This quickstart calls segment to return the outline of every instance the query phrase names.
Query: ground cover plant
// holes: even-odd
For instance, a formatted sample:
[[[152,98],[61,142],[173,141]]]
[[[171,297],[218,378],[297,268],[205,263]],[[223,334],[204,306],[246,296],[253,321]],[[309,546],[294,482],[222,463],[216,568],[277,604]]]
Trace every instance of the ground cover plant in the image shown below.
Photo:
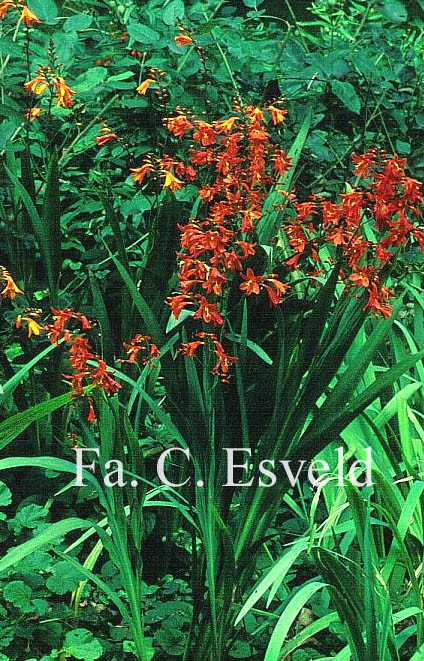
[[[224,661],[231,659],[283,660],[419,661],[424,658],[423,571],[424,307],[421,294],[424,241],[421,132],[422,24],[420,8],[391,0],[381,3],[319,1],[302,11],[288,3],[283,12],[269,1],[219,2],[54,2],[50,0],[2,0],[0,56],[2,171],[0,273],[1,294],[0,421],[0,659],[22,661],[65,659]]]

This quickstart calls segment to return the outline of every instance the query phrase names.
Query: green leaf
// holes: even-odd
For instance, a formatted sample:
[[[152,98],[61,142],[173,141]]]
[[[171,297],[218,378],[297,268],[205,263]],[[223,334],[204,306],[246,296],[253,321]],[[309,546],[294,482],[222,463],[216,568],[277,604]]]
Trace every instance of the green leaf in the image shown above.
[[[80,93],[85,93],[102,84],[105,80],[108,74],[107,68],[102,67],[92,67],[77,78],[74,84],[75,89]]]
[[[23,528],[34,529],[40,525],[49,513],[47,509],[39,505],[33,503],[20,509],[17,513],[14,518],[9,521],[10,525],[15,532],[15,533],[19,534]]]
[[[164,651],[169,655],[176,656],[183,655],[186,644],[186,636],[181,630],[169,627],[166,628],[162,628],[156,633],[155,638]]]
[[[10,490],[7,486],[7,485],[2,482],[0,482],[0,507],[5,507],[11,504],[12,500],[12,494]]]
[[[166,25],[174,25],[177,19],[183,19],[185,12],[185,8],[183,0],[171,0],[170,2],[166,3],[163,9],[161,18]]]
[[[267,197],[264,204],[262,217],[258,224],[258,242],[262,245],[269,245],[272,239],[274,239],[277,224],[280,220],[280,212],[275,209],[275,205],[281,205],[282,201],[281,194],[274,189]],[[312,118],[312,109],[308,108],[301,126],[295,139],[287,154],[292,160],[292,168],[277,182],[278,188],[288,192],[291,186],[298,162],[307,138],[311,124]]]
[[[93,297],[93,301],[96,317],[99,323],[101,332],[102,354],[109,365],[113,362],[114,354],[114,342],[107,309],[97,279],[91,271],[89,273],[90,284]]]
[[[128,26],[128,32],[131,38],[138,42],[142,44],[150,44],[160,39],[160,34],[148,26],[138,23],[133,23]]]
[[[69,392],[36,405],[7,419],[0,423],[0,450],[5,447],[16,438],[32,423],[55,411],[65,405],[70,403],[74,400]]]
[[[393,23],[399,24],[406,21],[408,17],[408,13],[406,7],[398,0],[386,0],[381,8],[381,12],[384,17]]]
[[[30,554],[45,547],[54,545],[58,539],[60,539],[69,532],[79,529],[87,529],[91,527],[91,523],[76,517],[71,517],[51,524],[42,532],[35,537],[19,545],[9,549],[5,555],[0,560],[0,572],[4,571],[10,567],[15,565]]]
[[[272,634],[265,656],[264,661],[277,661],[281,658],[280,653],[281,648],[294,621],[298,616],[306,602],[319,590],[327,585],[320,582],[313,582],[305,585],[299,590],[289,602],[282,613],[278,622]]]
[[[78,14],[70,17],[66,19],[63,26],[63,30],[66,32],[83,30],[89,28],[93,21],[93,16],[86,14]]]
[[[414,654],[411,658],[411,660],[409,661],[424,661],[424,645],[422,645]]]
[[[154,314],[138,290],[124,266],[111,254],[111,258],[115,264],[123,280],[131,295],[132,299],[142,318],[154,342],[159,345],[165,344],[166,339]]]
[[[236,641],[236,642],[229,652],[229,656],[232,658],[243,659],[252,659],[252,649],[251,645],[247,642],[243,641]],[[246,4],[246,2],[251,0],[244,0]]]
[[[194,316],[195,312],[191,310],[183,309],[179,315],[178,319],[175,318],[172,312],[171,312],[166,328],[165,333],[167,334],[177,326],[183,322],[187,319]]]
[[[48,278],[50,290],[54,291],[55,287],[54,273],[52,269],[52,261],[50,253],[50,243],[48,235],[45,230],[45,226],[28,192],[10,169],[5,166],[5,169],[9,177],[13,183],[27,211],[31,221],[33,229],[43,257]]]
[[[262,360],[268,365],[272,365],[273,361],[267,353],[256,343],[246,338],[246,346]],[[241,335],[232,333],[228,333],[224,336],[229,339],[238,343],[242,343]]]
[[[20,580],[10,582],[6,585],[3,591],[3,596],[5,600],[12,603],[16,607],[26,613],[32,612],[33,608],[31,603],[32,595],[32,591],[30,587]]]
[[[46,582],[47,587],[54,593],[61,595],[76,589],[81,581],[84,580],[85,576],[66,561],[60,561],[53,566],[53,575],[48,578]]]
[[[10,38],[4,35],[3,34],[0,43],[0,54],[3,55],[10,55],[10,56],[23,58],[24,54],[23,49]]]
[[[152,645],[153,641],[153,638],[145,637],[143,643],[144,641],[146,657],[146,661],[151,661],[155,655],[156,651]],[[126,653],[130,653],[137,657],[136,647],[134,641],[126,640],[123,643],[123,651]]]
[[[71,655],[77,659],[82,659],[85,661],[89,661],[97,659],[101,657],[103,650],[99,640],[95,638],[91,632],[83,628],[79,628],[68,632],[65,637],[65,641],[63,651],[66,655]]]
[[[99,196],[105,210],[106,217],[106,221],[110,224],[115,241],[120,261],[126,269],[129,272],[129,267],[127,255],[118,217],[113,206],[105,195],[100,194]]]
[[[274,565],[271,569],[258,583],[253,592],[246,601],[236,619],[235,624],[236,626],[256,604],[256,603],[273,584],[280,586],[286,575],[298,558],[301,553],[307,549],[307,543],[304,539],[292,545]]]
[[[42,21],[48,23],[54,22],[58,14],[58,10],[54,1],[52,0],[28,0],[28,6],[36,15]]]
[[[351,83],[339,81],[340,80],[332,80],[330,83],[333,92],[342,102],[348,109],[357,114],[359,114],[361,107],[361,101],[355,89]]]

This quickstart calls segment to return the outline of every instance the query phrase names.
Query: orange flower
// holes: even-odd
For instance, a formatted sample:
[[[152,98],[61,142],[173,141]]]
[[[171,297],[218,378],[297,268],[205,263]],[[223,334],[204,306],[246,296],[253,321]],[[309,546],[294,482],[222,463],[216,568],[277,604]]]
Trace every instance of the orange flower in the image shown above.
[[[129,168],[132,173],[133,181],[141,185],[145,176],[147,172],[155,172],[151,162],[149,161],[138,168]]]
[[[167,188],[168,186],[171,192],[172,192],[176,189],[181,189],[184,182],[177,178],[172,172],[166,170],[164,183],[162,188]]]
[[[57,101],[56,106],[65,108],[70,107],[75,103],[72,98],[77,92],[73,90],[67,85],[62,77],[54,77],[53,80],[54,87],[56,88],[56,95]]]
[[[287,156],[286,152],[283,150],[279,150],[275,152],[274,160],[274,169],[282,178],[286,173],[291,167],[292,165],[292,158]]]
[[[161,353],[157,346],[151,342],[151,336],[144,336],[140,334],[136,334],[130,341],[129,343],[124,342],[123,345],[129,357],[127,361],[122,360],[119,362],[137,363],[139,353],[142,352],[142,361],[143,365],[151,364],[152,359],[160,357]]]
[[[39,107],[35,107],[30,109],[25,113],[25,117],[29,119],[30,122],[33,122],[44,110]]]
[[[147,91],[152,84],[156,82],[154,79],[149,78],[149,79],[144,80],[136,89],[137,93],[143,95],[145,95]]]
[[[74,338],[70,339],[71,345],[69,352],[70,356],[69,360],[74,369],[81,371],[87,367],[87,361],[90,359],[94,359],[95,355],[92,353],[90,344],[88,339],[79,335]]]
[[[256,294],[257,296],[260,292],[260,285],[266,277],[264,276],[256,276],[251,268],[247,268],[246,274],[240,274],[240,276],[244,281],[240,286],[240,290],[245,290],[247,295]]]
[[[188,131],[193,130],[193,126],[191,122],[187,118],[185,115],[181,114],[176,117],[172,118],[165,118],[164,120],[167,130],[172,133],[176,137],[183,138]]]
[[[26,322],[28,329],[28,338],[33,334],[38,336],[43,329],[44,331],[44,327],[40,326],[35,320],[30,317],[18,315],[16,323],[16,328],[22,328],[22,322]]]
[[[9,297],[7,298],[14,299],[17,294],[24,294],[24,292],[17,286],[12,277],[8,271],[2,267],[0,267],[0,281],[6,284],[5,288],[1,291],[1,296],[4,298]]]
[[[221,343],[216,339],[214,339],[215,352],[218,358],[217,362],[211,371],[211,374],[219,376],[221,381],[228,383],[228,376],[229,370],[231,365],[238,361],[238,357],[233,357],[226,353]]]
[[[5,19],[7,14],[9,10],[10,9],[15,7],[15,4],[9,0],[4,0],[0,2],[0,19],[3,20]]]
[[[199,302],[199,307],[194,316],[194,319],[202,318],[205,323],[211,323],[216,326],[221,326],[224,322],[223,318],[218,311],[216,304],[209,303],[205,297],[201,295],[195,295]]]
[[[178,350],[181,354],[186,356],[191,359],[195,358],[194,357],[194,354],[198,347],[205,344],[201,341],[190,341],[192,342],[182,343]]]
[[[269,112],[270,112],[273,123],[275,125],[283,121],[284,117],[287,113],[287,110],[282,109],[275,107],[277,106],[269,105],[268,108]]]
[[[90,374],[90,378],[93,384],[99,388],[107,393],[116,393],[122,386],[113,379],[111,375],[113,371],[109,373],[107,364],[103,360],[99,358],[97,368]]]
[[[277,279],[276,280],[275,274],[270,274],[270,276],[266,277],[266,282],[270,283],[274,288],[266,284],[262,285],[268,293],[269,299],[270,304],[276,306],[282,302],[282,297],[287,291],[291,289],[290,285],[283,283]]]
[[[101,135],[95,138],[97,145],[102,146],[110,141],[118,138],[117,134],[113,133],[110,128],[106,125],[104,125],[100,130]]]
[[[44,93],[44,92],[49,86],[49,84],[45,74],[42,70],[38,70],[37,72],[39,75],[32,80],[24,84],[24,86],[28,93],[36,95],[40,95]]]
[[[214,128],[219,132],[227,133],[232,130],[234,124],[239,118],[234,116],[225,120],[221,120],[217,121],[214,122]]]
[[[166,303],[170,306],[172,313],[175,319],[178,320],[180,316],[183,309],[190,305],[194,303],[192,296],[187,294],[180,294],[171,296],[166,299]]]
[[[28,27],[29,27],[34,23],[41,23],[41,20],[26,6],[25,5],[22,9],[21,17],[20,18],[23,23]]]
[[[89,412],[87,418],[87,422],[90,424],[92,424],[96,422],[96,417],[93,405],[93,399],[91,398],[89,398]]]
[[[67,327],[70,320],[75,319],[80,322],[83,330],[87,330],[91,329],[91,324],[85,315],[78,312],[74,312],[71,308],[66,308],[58,310],[52,307],[54,325],[48,325],[49,337],[52,344],[57,343],[62,337],[66,342],[70,341],[70,332]]]
[[[193,42],[193,39],[187,34],[182,33],[182,34],[177,35],[174,40],[175,40],[175,43],[179,46],[183,46]]]
[[[218,135],[211,125],[206,122],[202,120],[196,120],[197,130],[193,134],[193,140],[200,142],[203,146],[207,146],[215,144]]]
[[[369,287],[370,284],[369,271],[366,267],[363,267],[357,271],[349,276],[349,279],[357,286]]]
[[[98,146],[102,146],[106,144],[111,140],[117,139],[118,137],[115,133],[111,132],[95,138],[96,142]]]
[[[352,154],[352,159],[354,163],[355,167],[354,171],[356,176],[369,177],[370,171],[370,167],[375,164],[376,154],[371,148],[369,152],[361,155],[357,155],[354,151]]]

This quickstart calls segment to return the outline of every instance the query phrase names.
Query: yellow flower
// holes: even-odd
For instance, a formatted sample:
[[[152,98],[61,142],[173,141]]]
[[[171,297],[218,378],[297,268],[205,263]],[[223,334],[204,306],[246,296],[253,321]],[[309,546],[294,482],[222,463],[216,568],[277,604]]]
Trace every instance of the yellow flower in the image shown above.
[[[6,297],[13,299],[15,298],[17,294],[24,294],[24,292],[17,286],[12,277],[4,268],[0,273],[0,280],[6,282],[6,286],[1,292],[1,296],[5,298]]]
[[[29,119],[30,122],[33,122],[44,110],[39,107],[35,107],[30,109],[25,113],[25,117]]]
[[[16,326],[18,329],[22,327],[22,322],[26,322],[28,329],[28,337],[31,337],[31,335],[36,335],[36,336],[40,335],[40,334],[43,329],[43,327],[38,324],[35,320],[29,317],[18,315],[16,323]]]
[[[166,171],[164,185],[163,183],[163,188],[169,187],[170,191],[172,192],[176,189],[181,189],[184,182],[179,179],[169,171]]]
[[[233,116],[225,120],[219,120],[215,122],[214,123],[214,127],[217,131],[227,133],[232,130],[234,124],[237,120],[238,118]]]
[[[62,77],[54,77],[53,80],[54,87],[56,88],[56,95],[57,101],[56,106],[65,108],[70,107],[75,103],[72,98],[77,92],[73,90],[67,85]]]
[[[38,71],[38,75],[32,80],[24,84],[24,86],[28,93],[36,95],[42,95],[49,85],[46,76],[43,71]]]
[[[175,43],[179,46],[183,46],[193,42],[193,40],[189,35],[185,34],[180,34],[175,37]]]
[[[25,5],[22,9],[21,17],[20,17],[22,22],[28,27],[32,25],[34,23],[41,23],[40,19],[26,6]]]
[[[150,78],[145,80],[136,88],[137,93],[142,94],[140,95],[145,95],[151,84],[152,85],[156,81]]]
[[[5,19],[8,12],[10,8],[15,7],[15,3],[9,0],[4,0],[0,2],[0,19],[3,20]]]
[[[284,117],[287,113],[287,110],[284,110],[276,107],[272,105],[268,105],[268,109],[271,115],[271,119],[272,119],[274,125],[278,124],[278,123],[283,121]]]
[[[141,185],[145,176],[147,172],[154,172],[154,168],[151,163],[152,162],[148,161],[138,168],[129,168],[132,173],[133,181]]]

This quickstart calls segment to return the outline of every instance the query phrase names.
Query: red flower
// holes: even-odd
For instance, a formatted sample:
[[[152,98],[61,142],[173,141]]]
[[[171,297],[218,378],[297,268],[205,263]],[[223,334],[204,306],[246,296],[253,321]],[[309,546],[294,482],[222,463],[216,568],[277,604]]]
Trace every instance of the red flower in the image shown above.
[[[192,342],[182,343],[178,350],[181,354],[186,356],[191,359],[195,358],[194,357],[194,354],[198,347],[204,345],[204,342],[200,341],[190,341]]]
[[[90,373],[90,378],[93,384],[99,388],[107,393],[116,393],[122,386],[113,379],[110,372],[108,372],[108,368],[105,362],[101,359],[99,359],[97,368],[95,368],[93,372]]]
[[[205,323],[211,323],[215,326],[219,326],[223,324],[224,320],[217,308],[217,304],[213,304],[209,303],[205,297],[201,295],[196,295],[195,298],[199,301],[199,306],[194,316],[194,319],[202,318]]]
[[[187,34],[182,33],[182,34],[177,35],[174,39],[175,43],[179,46],[183,46],[193,42],[193,39]]]
[[[93,401],[92,398],[89,398],[89,412],[87,418],[87,420],[89,424],[94,424],[92,423],[96,422],[96,417],[93,405]]]
[[[247,268],[246,274],[240,274],[240,277],[245,281],[239,286],[240,290],[245,290],[247,295],[256,294],[257,296],[260,292],[260,287],[261,283],[265,280],[265,276],[256,276],[251,268]]]

